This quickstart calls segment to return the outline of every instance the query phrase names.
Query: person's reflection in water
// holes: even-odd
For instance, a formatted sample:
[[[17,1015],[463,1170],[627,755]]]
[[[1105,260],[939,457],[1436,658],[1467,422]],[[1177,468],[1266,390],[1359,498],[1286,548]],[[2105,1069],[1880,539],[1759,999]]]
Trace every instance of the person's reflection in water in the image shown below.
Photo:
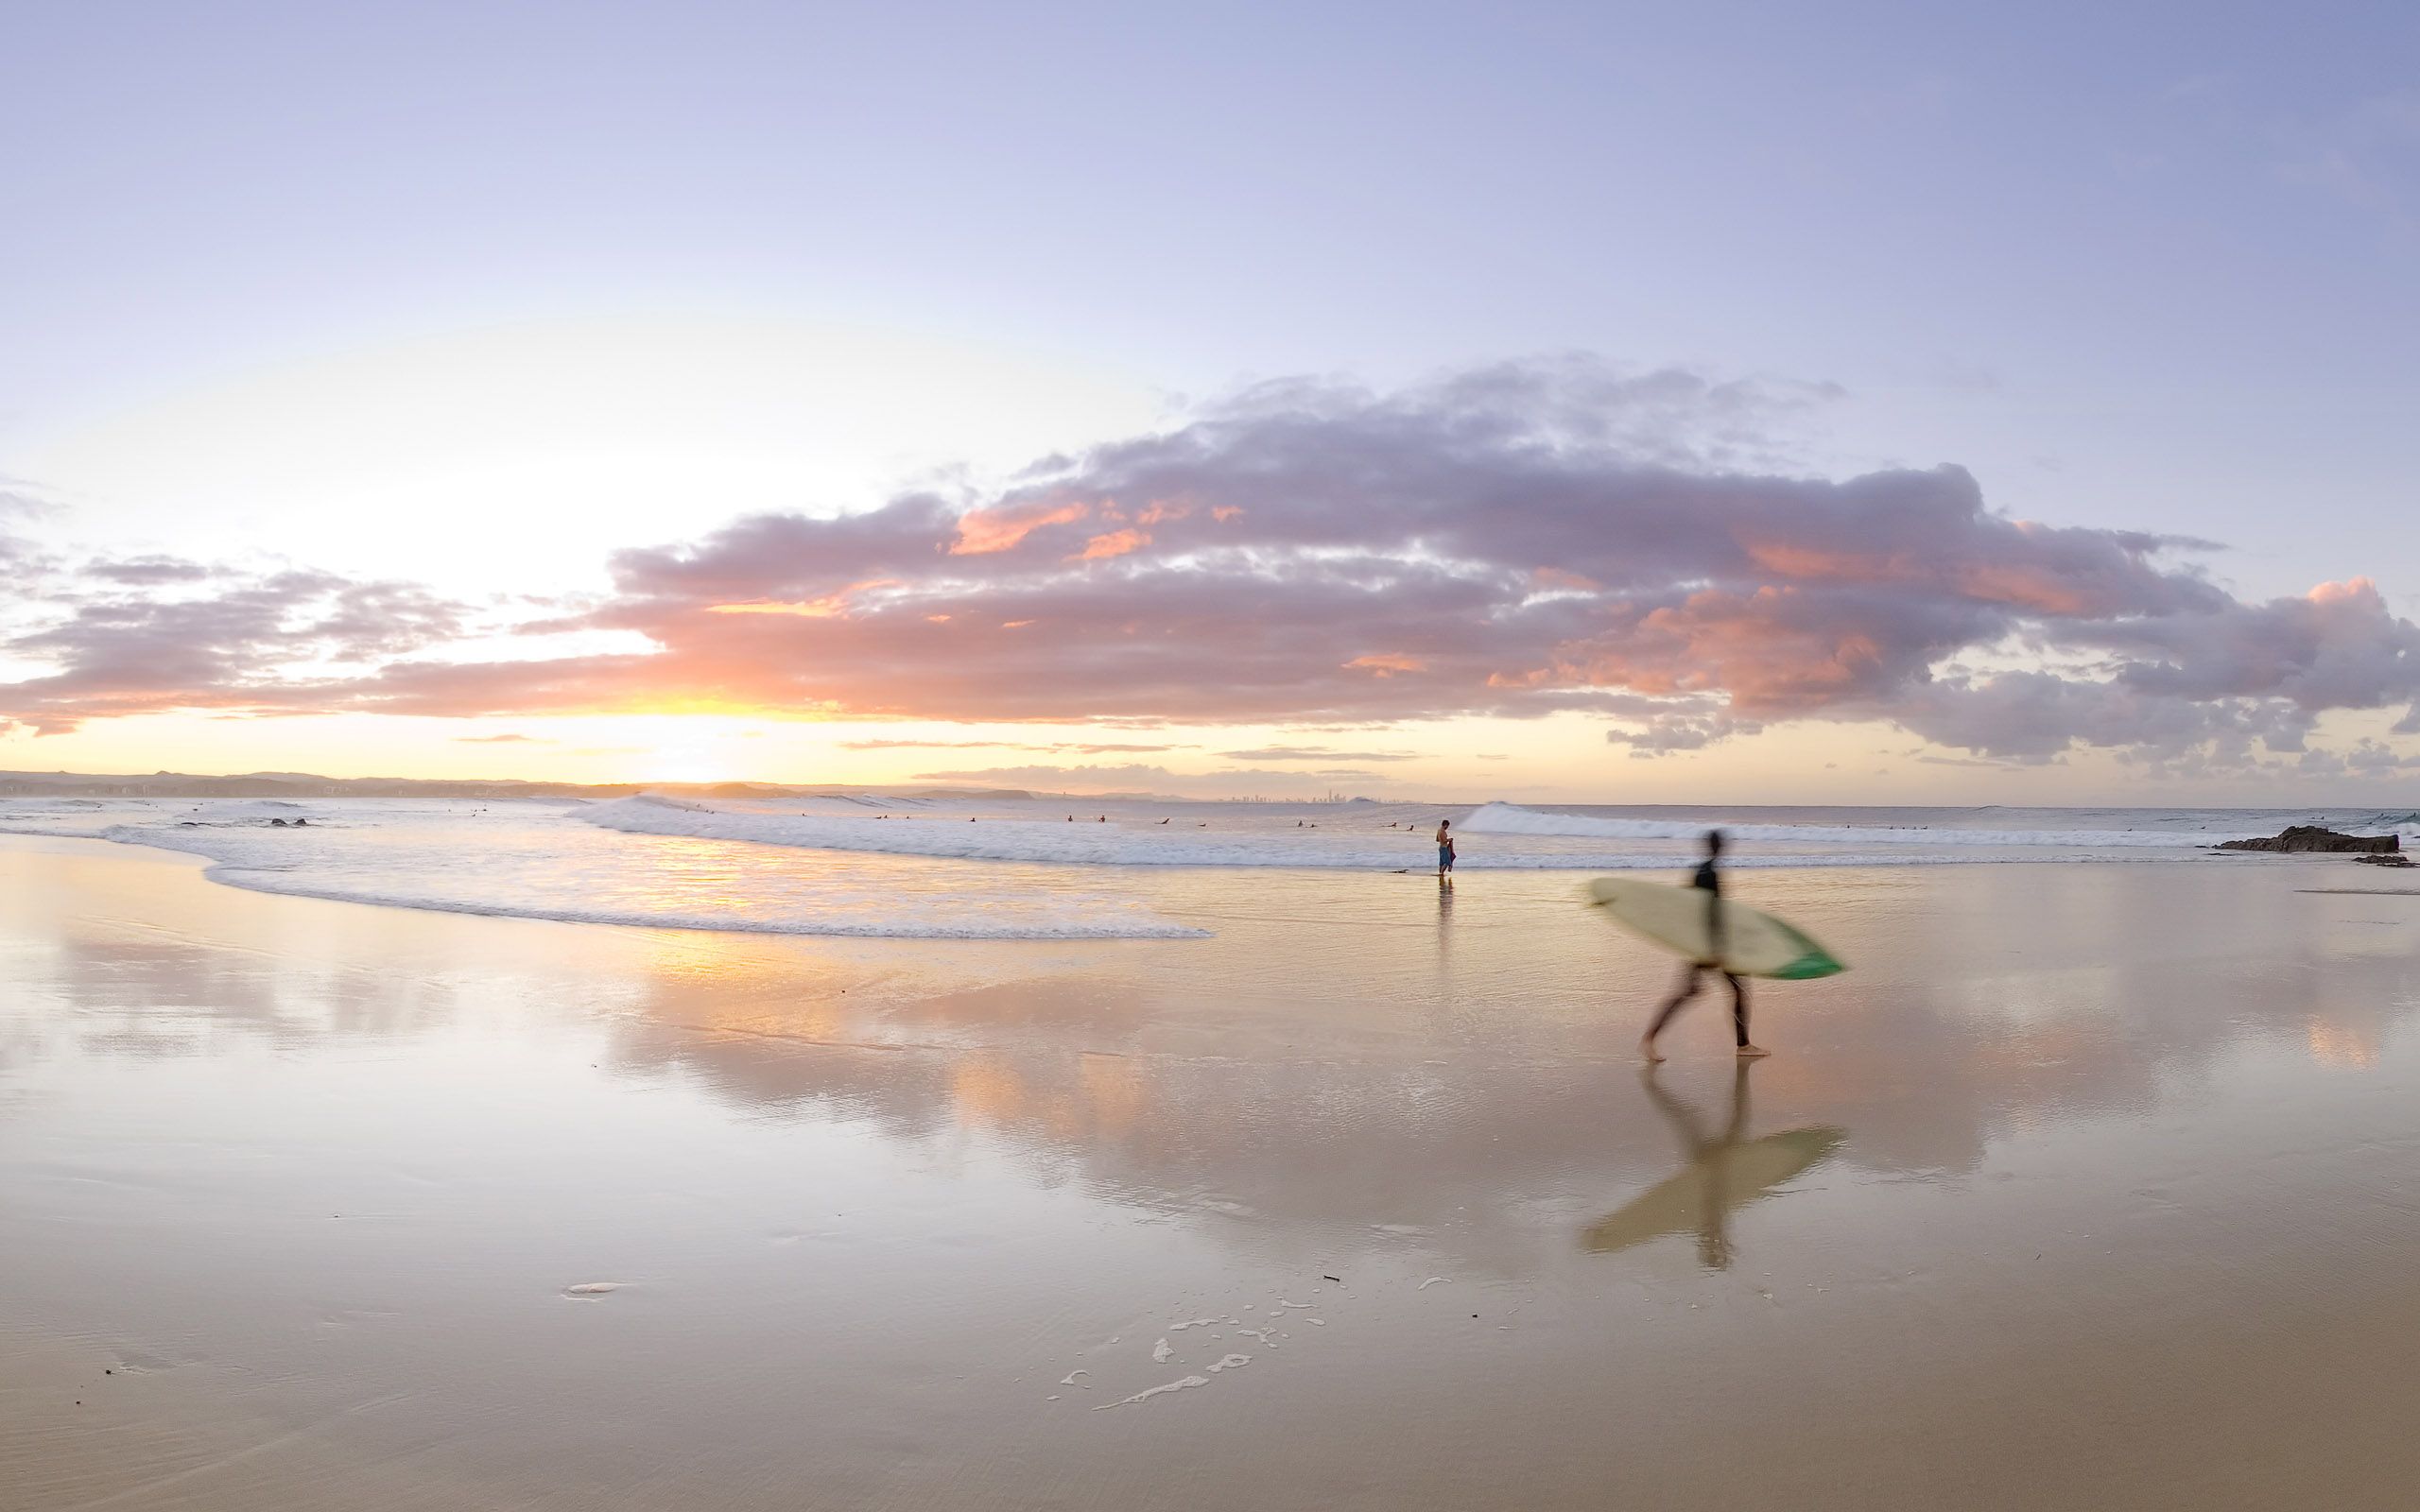
[[[1676,1132],[1687,1163],[1685,1168],[1591,1227],[1582,1237],[1583,1247],[1597,1253],[1613,1253],[1668,1235],[1695,1232],[1700,1263],[1709,1269],[1726,1269],[1733,1256],[1725,1221],[1733,1210],[1767,1196],[1834,1154],[1846,1140],[1844,1129],[1818,1125],[1748,1140],[1743,1138],[1749,1115],[1749,1064],[1742,1062],[1735,1070],[1729,1120],[1720,1134],[1709,1137],[1697,1111],[1661,1086],[1652,1068],[1642,1074],[1643,1089]]]

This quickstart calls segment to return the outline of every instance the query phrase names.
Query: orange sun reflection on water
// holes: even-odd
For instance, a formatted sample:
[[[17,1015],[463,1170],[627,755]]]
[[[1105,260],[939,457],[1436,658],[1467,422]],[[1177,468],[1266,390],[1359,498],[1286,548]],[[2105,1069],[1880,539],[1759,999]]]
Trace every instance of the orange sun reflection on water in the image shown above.
[[[2381,1048],[2376,1033],[2315,1019],[2307,1025],[2307,1039],[2310,1056],[2315,1064],[2337,1069],[2364,1070],[2373,1068],[2379,1062]]]

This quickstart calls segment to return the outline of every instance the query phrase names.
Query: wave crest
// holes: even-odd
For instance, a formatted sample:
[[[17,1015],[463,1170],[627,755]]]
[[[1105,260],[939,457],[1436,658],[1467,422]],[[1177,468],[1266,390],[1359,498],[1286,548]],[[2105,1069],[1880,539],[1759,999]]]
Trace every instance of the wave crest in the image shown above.
[[[2070,850],[2202,848],[2221,839],[2242,837],[2245,831],[1988,830],[1951,826],[1903,827],[1741,823],[1634,818],[1610,818],[1539,810],[1495,800],[1474,811],[1459,827],[1469,833],[1548,837],[1693,840],[1717,828],[1729,839],[1776,843],[1955,847],[2053,847]]]

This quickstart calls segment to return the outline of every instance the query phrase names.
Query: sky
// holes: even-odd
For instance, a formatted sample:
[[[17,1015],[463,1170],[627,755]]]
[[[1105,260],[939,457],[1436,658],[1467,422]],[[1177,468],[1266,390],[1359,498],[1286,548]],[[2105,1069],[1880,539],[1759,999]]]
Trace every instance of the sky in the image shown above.
[[[2399,6],[1522,6],[91,5],[0,2],[0,768],[999,785],[1224,796],[1328,793],[1578,801],[2344,802],[2420,800],[2420,12]]]

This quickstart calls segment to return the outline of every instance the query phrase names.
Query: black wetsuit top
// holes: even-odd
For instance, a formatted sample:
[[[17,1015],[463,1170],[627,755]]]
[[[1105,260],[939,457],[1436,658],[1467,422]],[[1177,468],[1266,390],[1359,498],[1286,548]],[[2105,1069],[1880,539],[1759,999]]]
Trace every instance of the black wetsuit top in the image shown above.
[[[1690,885],[1708,892],[1708,938],[1718,956],[1721,954],[1726,942],[1720,904],[1721,890],[1719,872],[1715,861],[1709,857],[1697,868]]]

